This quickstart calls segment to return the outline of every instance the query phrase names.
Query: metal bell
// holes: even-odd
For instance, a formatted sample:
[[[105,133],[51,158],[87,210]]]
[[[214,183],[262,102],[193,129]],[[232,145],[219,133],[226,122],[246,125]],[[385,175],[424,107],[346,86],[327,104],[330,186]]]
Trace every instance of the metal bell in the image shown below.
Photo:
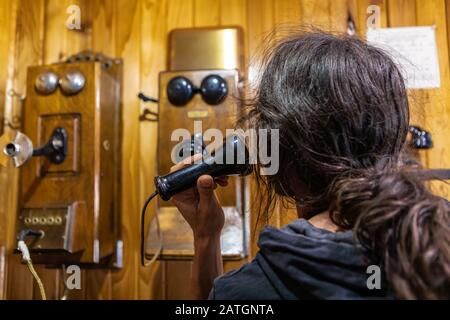
[[[58,77],[54,72],[50,71],[45,71],[38,76],[35,81],[35,87],[38,93],[44,94],[45,95],[53,93],[57,88],[59,79],[58,78]]]
[[[81,91],[84,87],[86,82],[86,80],[84,76],[81,72],[77,71],[71,71],[64,75],[59,81],[59,82],[61,89],[64,93],[68,95],[72,95],[76,94]]]

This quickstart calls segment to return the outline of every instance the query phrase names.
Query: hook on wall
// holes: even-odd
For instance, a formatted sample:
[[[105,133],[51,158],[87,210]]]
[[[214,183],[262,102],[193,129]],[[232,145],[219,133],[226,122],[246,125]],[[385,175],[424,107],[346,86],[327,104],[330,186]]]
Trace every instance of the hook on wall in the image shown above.
[[[139,118],[139,121],[144,122],[158,122],[158,113],[151,111],[147,108],[145,108]],[[141,92],[138,94],[138,98],[145,103],[156,103],[160,102],[156,98],[150,97]]]
[[[6,117],[0,118],[0,119],[4,126],[14,130],[20,129],[22,123],[21,122],[21,117],[18,115],[11,115],[9,119]],[[13,89],[8,90],[8,96],[22,104],[25,99],[25,95],[21,94],[17,92]]]

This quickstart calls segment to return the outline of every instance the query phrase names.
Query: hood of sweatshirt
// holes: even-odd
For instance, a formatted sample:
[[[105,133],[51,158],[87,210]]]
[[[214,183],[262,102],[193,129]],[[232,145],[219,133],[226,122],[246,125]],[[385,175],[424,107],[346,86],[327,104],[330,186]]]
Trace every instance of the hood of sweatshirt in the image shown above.
[[[355,246],[351,231],[343,233],[335,233],[316,228],[304,219],[300,219],[281,229],[266,228],[261,232],[259,243],[260,251],[257,255],[256,259],[268,280],[283,299],[296,299],[300,298],[323,299],[392,299],[393,297],[384,279],[381,268],[378,275],[373,271],[373,267],[368,269],[369,265],[359,246]],[[368,282],[374,284],[374,279],[370,276],[380,276],[381,289],[368,287]]]

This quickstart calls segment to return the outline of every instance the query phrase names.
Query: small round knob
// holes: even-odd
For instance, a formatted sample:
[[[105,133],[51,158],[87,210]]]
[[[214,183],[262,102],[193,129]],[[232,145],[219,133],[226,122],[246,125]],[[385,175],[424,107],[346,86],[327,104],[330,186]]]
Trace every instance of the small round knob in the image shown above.
[[[172,105],[177,106],[184,106],[193,98],[194,94],[194,89],[192,84],[190,80],[184,77],[180,76],[174,78],[169,81],[167,88],[167,93],[168,99]]]
[[[38,76],[35,81],[35,88],[37,92],[45,95],[53,93],[56,89],[58,85],[58,77],[54,72],[50,71],[46,71],[38,75]]]
[[[210,105],[218,105],[224,101],[228,94],[228,86],[226,81],[221,76],[217,75],[210,75],[204,79],[201,84],[201,91],[202,97],[205,102]]]
[[[84,76],[81,72],[77,71],[71,71],[64,75],[59,81],[59,82],[61,89],[64,93],[68,95],[72,95],[76,94],[81,91],[84,87],[86,82],[86,80]]]

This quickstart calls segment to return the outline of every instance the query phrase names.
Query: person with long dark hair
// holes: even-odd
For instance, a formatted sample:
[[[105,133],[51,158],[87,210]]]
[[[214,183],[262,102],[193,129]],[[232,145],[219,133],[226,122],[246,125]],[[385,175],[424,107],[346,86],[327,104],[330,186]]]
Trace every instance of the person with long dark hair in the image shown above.
[[[257,129],[279,129],[280,170],[274,176],[262,176],[255,170],[259,193],[265,202],[261,209],[268,214],[280,198],[296,202],[299,219],[281,229],[266,228],[261,232],[258,244],[260,249],[253,261],[237,270],[222,276],[223,271],[220,247],[220,233],[224,223],[224,213],[213,191],[219,185],[227,185],[226,177],[214,180],[209,176],[200,177],[195,188],[174,196],[173,201],[193,229],[195,248],[192,276],[193,298],[232,299],[301,299],[305,298],[338,299],[384,298],[413,299],[441,299],[450,297],[450,207],[447,201],[431,193],[419,175],[405,165],[404,157],[409,121],[409,104],[402,73],[388,54],[356,37],[334,35],[321,32],[312,32],[286,38],[266,53],[256,93],[239,125]],[[382,270],[380,284],[375,288],[368,285],[368,267],[372,265]],[[177,164],[172,170],[180,169],[185,164]]]

